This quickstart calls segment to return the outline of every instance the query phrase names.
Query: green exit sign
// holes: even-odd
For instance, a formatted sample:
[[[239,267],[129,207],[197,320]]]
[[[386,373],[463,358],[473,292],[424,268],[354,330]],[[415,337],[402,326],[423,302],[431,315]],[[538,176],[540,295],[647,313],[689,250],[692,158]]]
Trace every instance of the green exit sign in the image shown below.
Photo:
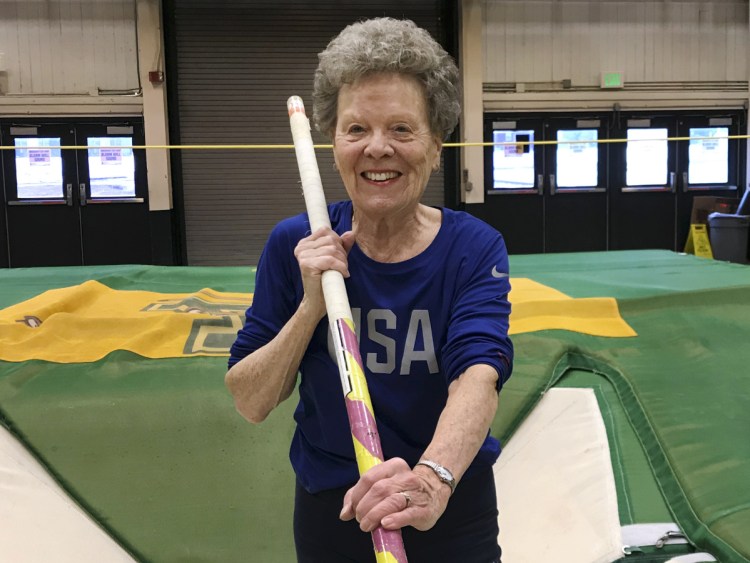
[[[623,73],[619,72],[606,72],[601,74],[601,88],[607,88],[612,89],[623,88],[624,84]]]

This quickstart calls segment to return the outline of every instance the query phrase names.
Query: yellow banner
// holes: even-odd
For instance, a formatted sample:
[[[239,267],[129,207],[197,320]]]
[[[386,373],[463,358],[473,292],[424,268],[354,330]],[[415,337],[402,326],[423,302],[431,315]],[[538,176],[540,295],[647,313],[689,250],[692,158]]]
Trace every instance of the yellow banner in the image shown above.
[[[145,291],[130,291],[114,290],[94,280],[81,285],[48,291],[36,297],[0,311],[0,360],[20,362],[35,359],[64,363],[91,362],[99,360],[114,350],[128,350],[148,358],[204,356],[225,356],[244,320],[244,313],[252,300],[252,293],[222,293],[207,289],[188,294],[167,294]]]
[[[245,311],[252,301],[251,293],[228,293],[205,289],[192,293],[165,294],[157,292],[114,290],[94,280],[76,286],[48,291],[36,297],[0,311],[0,360],[18,362],[37,359],[61,363],[95,362],[115,350],[127,350],[148,358],[166,358],[200,356],[225,356],[243,323]],[[569,330],[597,336],[622,337],[637,336],[631,327],[620,317],[616,301],[610,298],[573,299],[552,288],[524,278],[512,279],[513,289],[510,297],[513,307],[510,323],[510,334],[552,329]]]

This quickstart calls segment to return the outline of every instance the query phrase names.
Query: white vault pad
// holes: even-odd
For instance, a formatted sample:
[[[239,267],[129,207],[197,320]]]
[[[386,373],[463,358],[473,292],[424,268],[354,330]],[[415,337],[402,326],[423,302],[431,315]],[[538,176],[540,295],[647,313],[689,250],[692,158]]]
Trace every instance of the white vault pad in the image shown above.
[[[494,469],[499,509],[499,541],[503,551],[502,563],[538,563],[544,561],[559,563],[607,563],[622,558],[622,543],[615,485],[606,431],[594,392],[590,389],[557,388],[549,390],[507,443]]]
[[[18,563],[37,563],[44,562],[67,563],[134,563],[134,559],[114,541],[77,505],[36,460],[4,427],[0,427],[0,560]]]

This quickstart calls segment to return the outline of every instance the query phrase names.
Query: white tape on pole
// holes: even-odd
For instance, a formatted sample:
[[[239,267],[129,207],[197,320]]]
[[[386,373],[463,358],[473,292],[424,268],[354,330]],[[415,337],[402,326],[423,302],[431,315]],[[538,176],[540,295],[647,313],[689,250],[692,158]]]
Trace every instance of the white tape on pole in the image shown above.
[[[310,128],[310,123],[305,113],[303,101],[297,96],[291,96],[287,102],[290,118],[290,123],[306,206],[312,232],[324,226],[331,227],[324,191],[315,154]],[[329,322],[333,326],[338,319],[353,319],[347,295],[343,276],[338,271],[328,271],[323,273],[322,284]]]

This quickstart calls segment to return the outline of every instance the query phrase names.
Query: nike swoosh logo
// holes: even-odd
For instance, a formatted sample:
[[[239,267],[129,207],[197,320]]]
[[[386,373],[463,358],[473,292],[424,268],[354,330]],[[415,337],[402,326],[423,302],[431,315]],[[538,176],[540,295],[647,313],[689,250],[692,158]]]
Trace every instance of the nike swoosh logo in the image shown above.
[[[496,266],[492,269],[491,273],[492,277],[502,279],[502,278],[506,278],[510,275],[508,273],[500,272],[498,271]]]

